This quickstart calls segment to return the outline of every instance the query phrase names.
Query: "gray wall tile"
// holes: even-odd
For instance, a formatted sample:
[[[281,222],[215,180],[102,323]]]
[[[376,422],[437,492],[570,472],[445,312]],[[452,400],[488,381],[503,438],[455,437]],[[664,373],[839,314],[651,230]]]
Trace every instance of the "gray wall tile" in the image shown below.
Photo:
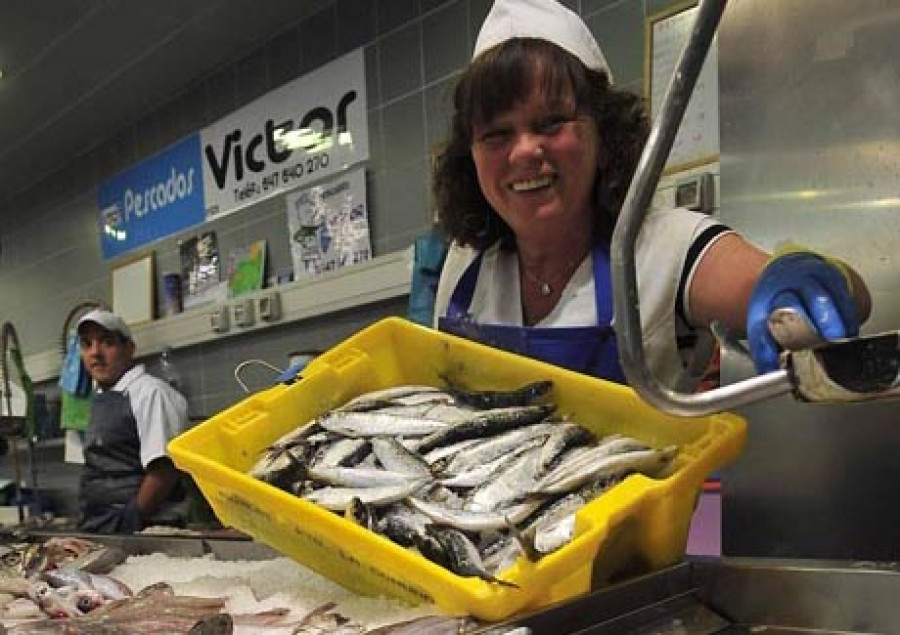
[[[370,157],[368,166],[370,170],[376,171],[382,169],[384,165],[384,156],[382,126],[382,108],[376,108],[368,110],[369,148]]]
[[[404,25],[418,16],[420,7],[418,0],[378,0],[378,32],[382,34]]]
[[[207,105],[207,87],[205,83],[197,81],[193,83],[177,97],[183,125],[183,129],[179,137],[182,137],[204,126],[208,123]]]
[[[376,36],[377,28],[377,11],[376,0],[338,0],[337,4],[338,44],[338,50],[342,54],[371,43]]]
[[[644,16],[641,3],[632,1],[625,1],[611,6],[600,12],[587,17],[585,21],[599,42],[608,63],[618,84],[627,84],[643,77],[644,40]]]
[[[424,79],[426,84],[445,77],[464,65],[468,60],[470,48],[468,44],[468,15],[465,3],[457,2],[443,7],[427,15],[422,22],[423,42],[427,43],[423,50],[424,66]]]
[[[336,56],[337,44],[336,27],[336,17],[334,7],[329,7],[322,10],[303,22],[300,28],[301,68],[301,73],[307,73],[323,65]]]
[[[429,208],[429,195],[427,189],[428,161],[423,158],[413,163],[389,170],[379,175],[379,181],[374,202],[375,211],[370,219],[373,229],[373,249],[376,255],[388,253],[409,247],[417,236],[427,231],[431,226],[432,213]]]
[[[436,145],[443,142],[448,138],[451,129],[453,108],[452,107],[453,93],[457,77],[453,76],[440,82],[430,85],[425,91],[426,129],[426,144],[429,152],[433,151]]]
[[[381,82],[382,100],[388,102],[421,87],[422,76],[421,25],[419,22],[394,32],[382,39],[379,45],[379,73]]]
[[[209,118],[209,123],[219,120],[236,109],[237,99],[237,79],[235,66],[229,64],[208,79],[207,86],[207,111]]]
[[[423,95],[420,91],[384,107],[382,113],[382,120],[384,128],[384,164],[386,169],[401,167],[408,163],[421,159],[427,152],[425,143],[424,126],[424,108]]]
[[[431,11],[449,4],[457,4],[458,2],[455,0],[421,0],[421,9],[424,15],[425,14]],[[465,3],[458,3],[464,5]]]
[[[237,62],[237,105],[241,107],[253,101],[274,87],[268,85],[266,69],[265,47],[258,47]]]
[[[292,27],[287,29],[268,41],[265,45],[266,66],[271,87],[276,88],[294,79],[300,75],[301,58],[300,47],[300,36],[298,27]]]
[[[378,50],[378,46],[373,44],[365,48],[365,62],[366,84],[367,99],[369,108],[373,108],[381,104],[380,72],[378,66],[379,55]]]

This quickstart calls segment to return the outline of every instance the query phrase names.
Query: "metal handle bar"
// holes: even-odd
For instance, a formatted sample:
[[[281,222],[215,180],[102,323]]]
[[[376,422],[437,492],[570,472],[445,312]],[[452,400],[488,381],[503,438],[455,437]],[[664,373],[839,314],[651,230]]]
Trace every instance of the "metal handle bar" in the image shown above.
[[[663,169],[724,9],[725,0],[701,0],[693,28],[682,52],[637,167],[616,225],[611,244],[611,266],[614,300],[615,329],[623,371],[630,385],[648,403],[665,412],[680,416],[699,416],[730,409],[791,392],[793,388],[788,372],[784,370],[775,371],[702,393],[680,393],[660,385],[648,368],[644,354],[634,254],[636,238],[651,203]]]

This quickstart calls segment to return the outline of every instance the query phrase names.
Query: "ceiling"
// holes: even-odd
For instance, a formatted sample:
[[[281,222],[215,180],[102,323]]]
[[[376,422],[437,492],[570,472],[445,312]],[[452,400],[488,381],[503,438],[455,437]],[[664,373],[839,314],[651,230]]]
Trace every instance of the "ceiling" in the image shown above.
[[[0,0],[0,153],[0,201],[7,199],[166,101],[197,78],[205,76],[224,63],[234,61],[271,37],[330,3],[323,0]]]

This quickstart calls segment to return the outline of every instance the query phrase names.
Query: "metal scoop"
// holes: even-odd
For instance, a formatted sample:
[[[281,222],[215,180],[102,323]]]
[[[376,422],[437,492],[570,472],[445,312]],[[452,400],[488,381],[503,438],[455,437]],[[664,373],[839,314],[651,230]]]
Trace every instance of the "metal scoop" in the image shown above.
[[[641,224],[650,207],[661,175],[725,6],[724,0],[701,0],[694,25],[679,59],[634,175],[613,235],[610,254],[613,286],[616,335],[623,370],[629,383],[643,399],[658,409],[680,416],[699,416],[727,410],[792,392],[800,398],[812,401],[856,401],[899,396],[897,369],[900,365],[900,334],[894,333],[834,342],[823,342],[802,315],[786,311],[774,311],[768,322],[773,336],[787,350],[780,358],[781,369],[701,393],[680,393],[659,384],[645,362],[638,298],[634,249]]]

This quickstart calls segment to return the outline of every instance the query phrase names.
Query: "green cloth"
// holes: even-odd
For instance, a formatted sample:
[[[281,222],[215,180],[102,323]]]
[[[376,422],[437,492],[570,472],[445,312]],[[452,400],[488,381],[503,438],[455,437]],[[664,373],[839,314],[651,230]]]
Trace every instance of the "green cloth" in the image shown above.
[[[87,428],[90,416],[91,398],[90,394],[86,397],[82,397],[74,395],[64,390],[60,391],[62,396],[61,407],[60,427],[64,429],[83,431]]]

